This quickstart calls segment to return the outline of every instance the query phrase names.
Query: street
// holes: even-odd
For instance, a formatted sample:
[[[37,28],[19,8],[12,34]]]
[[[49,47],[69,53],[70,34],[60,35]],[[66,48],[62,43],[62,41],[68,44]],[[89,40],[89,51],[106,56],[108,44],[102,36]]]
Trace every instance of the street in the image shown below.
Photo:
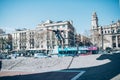
[[[116,53],[112,54],[103,54],[96,58],[97,61],[108,60],[109,60],[111,61],[104,64],[95,66],[91,66],[90,68],[90,66],[86,67],[75,68],[73,64],[75,64],[76,60],[75,60],[77,57],[74,58],[72,63],[71,64],[71,65],[69,68],[70,69],[65,69],[53,71],[36,73],[28,73],[30,74],[20,72],[16,72],[16,75],[14,74],[15,72],[16,71],[12,71],[4,72],[6,71],[1,71],[0,74],[1,75],[0,80],[120,80],[120,69],[119,71],[120,65],[120,53]],[[86,59],[85,57],[87,56],[83,56],[80,58],[84,57],[84,59]],[[97,56],[95,55],[88,55],[91,56]],[[14,75],[10,75],[13,73]],[[5,74],[4,76],[1,74]],[[88,65],[90,62],[89,60]],[[73,67],[72,69],[72,66],[74,67],[74,69]],[[7,73],[7,76],[6,74],[4,73]],[[76,65],[76,66],[77,66],[77,63]],[[82,63],[81,65],[83,65]]]

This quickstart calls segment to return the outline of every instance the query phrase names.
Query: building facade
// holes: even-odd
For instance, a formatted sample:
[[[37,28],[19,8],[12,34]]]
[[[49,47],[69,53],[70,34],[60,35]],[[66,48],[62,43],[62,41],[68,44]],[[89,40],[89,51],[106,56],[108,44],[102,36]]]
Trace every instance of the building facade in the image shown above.
[[[80,34],[76,34],[75,36],[75,40],[76,44],[75,42],[76,46],[91,46],[91,43],[90,38]]]
[[[53,30],[58,30],[56,29],[63,30],[64,30],[61,34],[64,39],[65,39],[64,43],[64,47],[73,46],[74,46],[75,40],[75,27],[74,29],[73,25],[71,21],[64,21],[64,22],[62,21],[54,22],[50,20],[47,20],[47,21],[40,24],[38,24],[38,26],[33,30],[19,30],[15,31],[12,35],[13,39],[13,50],[17,50],[15,51],[22,50],[38,50],[42,51],[46,53],[49,53],[55,49],[56,49],[56,48],[58,45],[58,41],[56,37],[54,32],[50,31],[48,31],[48,29]],[[69,30],[69,31],[66,30],[70,29]]]
[[[29,32],[25,29],[23,29],[19,30],[21,29],[16,29],[14,33],[12,33],[12,35],[13,41],[12,39],[13,49],[15,51],[22,50],[26,50],[27,48],[27,32]]]
[[[112,22],[111,24],[104,26],[99,26],[98,23],[98,18],[96,12],[94,12],[92,16],[91,25],[92,26],[91,29],[91,40],[93,44],[94,45],[99,47],[100,48],[106,49],[108,47],[115,49],[120,49],[120,20],[119,20],[116,22]]]

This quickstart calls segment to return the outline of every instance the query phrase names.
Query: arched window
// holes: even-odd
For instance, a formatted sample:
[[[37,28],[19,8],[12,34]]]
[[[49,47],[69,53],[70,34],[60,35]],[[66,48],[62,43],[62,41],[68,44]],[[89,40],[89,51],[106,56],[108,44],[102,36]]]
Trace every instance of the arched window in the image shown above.
[[[105,29],[105,35],[107,33]]]
[[[115,31],[116,30],[112,30],[111,33],[114,33]]]

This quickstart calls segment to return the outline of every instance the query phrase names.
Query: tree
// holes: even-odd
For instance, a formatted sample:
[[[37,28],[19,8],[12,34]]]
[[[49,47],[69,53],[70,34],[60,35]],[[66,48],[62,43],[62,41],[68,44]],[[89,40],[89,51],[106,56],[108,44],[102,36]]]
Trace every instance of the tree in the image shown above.
[[[7,43],[8,40],[1,37],[0,40],[0,50],[3,51],[6,49]]]
[[[83,45],[88,46],[92,45],[90,38],[90,31],[89,30],[85,30],[84,32],[85,38],[83,42]]]
[[[10,51],[8,50],[12,50],[12,39],[11,35],[8,34],[8,35],[7,39],[6,37],[2,38],[4,37],[0,37],[0,50],[4,52],[5,50]]]

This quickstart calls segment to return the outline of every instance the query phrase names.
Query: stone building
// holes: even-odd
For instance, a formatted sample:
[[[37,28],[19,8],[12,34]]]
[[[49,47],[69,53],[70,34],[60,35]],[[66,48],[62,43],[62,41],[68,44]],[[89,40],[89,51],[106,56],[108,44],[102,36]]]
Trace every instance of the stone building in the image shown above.
[[[53,30],[59,29],[60,30],[64,30],[61,34],[65,40],[64,44],[66,48],[67,47],[70,46],[74,46],[75,38],[75,34],[74,36],[75,30],[75,28],[73,26],[72,21],[64,21],[64,22],[62,21],[54,22],[50,20],[47,20],[47,21],[40,24],[38,24],[38,26],[33,30],[19,30],[15,31],[12,35],[13,39],[13,50],[17,50],[15,51],[22,50],[36,50],[43,51],[47,53],[49,53],[55,49],[56,49],[56,48],[58,45],[58,41],[56,37],[54,32],[50,31],[48,31],[48,29]],[[69,31],[66,30],[70,29],[69,30]]]
[[[40,24],[38,24],[38,27],[37,25],[35,32],[36,30],[35,36],[35,40],[37,43],[35,44],[36,48],[36,49],[43,50],[47,51],[48,53],[57,48],[55,47],[58,47],[58,41],[56,37],[54,32],[48,30],[58,30],[56,29],[60,30],[64,30],[61,34],[64,39],[65,39],[64,46],[64,47],[73,46],[74,46],[75,40],[75,34],[74,36],[75,32],[75,28],[73,26],[72,21],[64,21],[64,22],[62,21],[54,22],[50,20],[47,20],[47,21]],[[67,31],[68,30],[70,31]]]
[[[99,26],[98,22],[98,18],[96,12],[94,12],[92,16],[91,25],[91,40],[93,44],[94,45],[99,47],[100,48],[106,49],[108,47],[115,49],[120,49],[120,20],[119,20],[116,22],[112,22],[111,24],[103,26]]]
[[[13,41],[12,39],[13,50],[15,51],[22,50],[26,50],[27,46],[27,32],[29,32],[25,29],[16,29],[14,33],[12,33],[12,37]]]

